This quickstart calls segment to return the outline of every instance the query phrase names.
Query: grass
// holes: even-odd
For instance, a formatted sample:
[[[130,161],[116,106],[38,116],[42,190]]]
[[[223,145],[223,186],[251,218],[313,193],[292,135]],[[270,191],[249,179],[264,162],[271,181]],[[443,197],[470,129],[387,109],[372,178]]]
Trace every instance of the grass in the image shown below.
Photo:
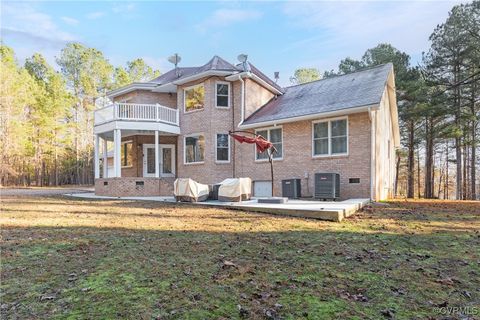
[[[480,318],[480,204],[473,202],[435,201],[391,202],[387,205],[379,205],[339,223],[273,216],[253,213],[147,202],[93,201],[57,197],[9,197],[2,199],[0,220],[2,228],[1,277],[1,319],[8,319],[271,319],[405,319]],[[467,308],[447,314],[440,312],[438,307],[462,307]]]

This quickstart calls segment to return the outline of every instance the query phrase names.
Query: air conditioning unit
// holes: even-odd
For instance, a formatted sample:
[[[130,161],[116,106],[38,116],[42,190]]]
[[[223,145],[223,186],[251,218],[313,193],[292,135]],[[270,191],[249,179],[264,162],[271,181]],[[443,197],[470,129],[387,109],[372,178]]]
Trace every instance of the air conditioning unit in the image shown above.
[[[282,197],[295,198],[300,198],[301,196],[301,180],[299,179],[290,179],[286,180],[282,180]]]
[[[331,199],[335,200],[340,198],[340,175],[336,173],[315,173],[315,198],[320,199]]]

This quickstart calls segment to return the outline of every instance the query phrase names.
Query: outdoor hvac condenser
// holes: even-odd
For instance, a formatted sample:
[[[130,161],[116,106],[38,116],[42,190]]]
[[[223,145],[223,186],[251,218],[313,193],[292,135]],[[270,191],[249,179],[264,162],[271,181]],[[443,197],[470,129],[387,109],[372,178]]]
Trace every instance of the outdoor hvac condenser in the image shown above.
[[[340,198],[340,175],[336,173],[315,173],[315,198],[322,199],[331,199],[335,200]]]
[[[299,179],[290,179],[286,180],[282,180],[282,197],[294,198],[300,198],[301,196],[301,180]]]

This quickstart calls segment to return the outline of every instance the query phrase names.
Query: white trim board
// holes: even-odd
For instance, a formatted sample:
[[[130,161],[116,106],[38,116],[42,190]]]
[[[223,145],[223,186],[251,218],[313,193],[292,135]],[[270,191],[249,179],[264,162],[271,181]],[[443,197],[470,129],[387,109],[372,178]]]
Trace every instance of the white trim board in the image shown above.
[[[306,120],[312,120],[326,118],[330,117],[343,116],[356,113],[366,112],[370,110],[378,110],[379,106],[378,103],[374,105],[364,106],[352,108],[343,109],[335,111],[329,112],[318,113],[301,116],[285,118],[284,119],[272,120],[261,122],[249,124],[241,124],[239,127],[243,129],[256,128],[260,128],[275,125],[301,121]]]

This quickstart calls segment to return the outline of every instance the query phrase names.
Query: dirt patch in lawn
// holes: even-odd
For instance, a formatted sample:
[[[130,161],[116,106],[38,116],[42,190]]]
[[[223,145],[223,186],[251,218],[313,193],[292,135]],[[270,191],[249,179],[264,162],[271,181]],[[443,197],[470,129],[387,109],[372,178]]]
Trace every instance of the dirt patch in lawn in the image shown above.
[[[1,316],[7,319],[21,318],[182,319],[223,319],[238,318],[261,319],[377,319],[386,318],[407,319],[480,317],[480,204],[472,202],[392,202],[385,206],[374,207],[340,223],[318,221],[218,209],[147,202],[73,200],[57,196],[53,197],[10,197],[2,199],[0,220],[2,227],[2,251]],[[464,308],[454,312],[447,307]]]

